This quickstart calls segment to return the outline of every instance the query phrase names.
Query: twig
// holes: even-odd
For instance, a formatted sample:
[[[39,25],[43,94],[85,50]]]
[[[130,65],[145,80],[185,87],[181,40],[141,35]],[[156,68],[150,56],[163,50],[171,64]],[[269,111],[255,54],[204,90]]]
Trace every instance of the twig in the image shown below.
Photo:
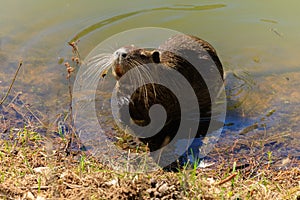
[[[46,190],[53,187],[54,186],[33,186],[29,188],[33,189],[37,189]],[[27,189],[27,188],[26,187],[26,189]]]
[[[29,106],[25,105],[24,107],[28,110],[35,119],[45,128],[47,127],[46,124],[43,123],[37,116],[38,115],[35,115],[31,109],[30,110]]]
[[[25,104],[25,102],[21,99],[19,99],[20,101],[24,106],[30,113],[42,126],[46,128],[48,126],[40,120],[37,116],[29,107],[29,105]],[[18,92],[17,94],[8,105],[9,106],[11,107],[17,112],[23,116],[23,118],[27,120],[28,119],[26,119],[24,114],[21,114],[21,111],[16,109],[15,104],[13,104],[14,101],[17,97],[18,99],[18,96],[22,94],[22,92]]]
[[[22,112],[21,111],[18,107],[17,109],[17,107],[14,103],[10,103],[10,108],[20,115],[23,119],[25,121],[27,121],[27,119],[24,113]]]
[[[15,96],[8,105],[8,108],[21,94],[22,96],[22,92],[17,92]]]
[[[233,173],[233,174],[224,179],[217,183],[215,184],[218,186],[223,184],[229,181],[234,178],[237,174],[238,173]]]
[[[13,79],[6,94],[5,95],[1,100],[0,103],[0,105],[2,105],[8,96],[10,92],[15,81],[21,67],[23,63],[21,60],[19,63],[19,65],[16,71]]]
[[[20,189],[25,190],[30,188],[31,189],[37,189],[46,190],[53,187],[54,186],[34,186],[30,187],[20,187]]]
[[[78,48],[78,44],[79,40],[71,42],[68,42],[68,43],[72,48],[73,58],[72,56],[73,66],[71,66],[67,61],[65,64],[67,70],[68,76],[67,74],[68,83],[68,87],[70,99],[69,108],[70,115],[69,116],[70,122],[70,126],[72,130],[70,142],[69,141],[66,147],[67,148],[73,143],[76,137],[75,133],[76,131],[73,125],[74,121],[73,120],[73,114],[72,101],[73,97],[71,80],[72,76],[71,75],[73,71],[74,73],[74,65],[78,65],[77,66],[81,64],[81,60]]]
[[[73,123],[73,110],[72,105],[73,95],[72,91],[71,76],[68,80],[68,87],[70,100],[69,104],[70,102],[69,107],[70,112],[70,116],[71,126]]]
[[[77,185],[64,182],[62,183],[71,189],[79,188],[83,188],[82,187],[81,185]]]

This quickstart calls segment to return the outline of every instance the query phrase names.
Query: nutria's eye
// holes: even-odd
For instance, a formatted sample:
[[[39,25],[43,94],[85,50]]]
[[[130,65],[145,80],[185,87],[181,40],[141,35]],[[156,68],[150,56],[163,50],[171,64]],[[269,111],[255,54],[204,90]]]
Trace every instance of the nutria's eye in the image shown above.
[[[143,60],[147,58],[147,55],[143,52],[140,53],[140,58],[143,59]]]
[[[140,54],[141,59],[146,59],[147,57],[147,56],[142,54],[141,56]]]
[[[126,58],[127,57],[127,53],[123,53],[121,54],[122,58]]]
[[[153,51],[152,54],[152,59],[154,63],[160,63],[160,53],[157,51]]]

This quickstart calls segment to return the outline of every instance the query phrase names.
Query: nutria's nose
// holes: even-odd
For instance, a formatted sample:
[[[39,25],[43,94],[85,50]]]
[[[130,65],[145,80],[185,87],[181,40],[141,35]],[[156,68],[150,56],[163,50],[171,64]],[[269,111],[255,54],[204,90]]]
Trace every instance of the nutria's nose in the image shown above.
[[[127,53],[125,52],[119,52],[117,51],[116,53],[118,57],[122,56],[120,57],[125,58],[127,57]]]
[[[128,53],[128,48],[125,48],[123,47],[115,51],[115,55],[119,58],[126,58]]]

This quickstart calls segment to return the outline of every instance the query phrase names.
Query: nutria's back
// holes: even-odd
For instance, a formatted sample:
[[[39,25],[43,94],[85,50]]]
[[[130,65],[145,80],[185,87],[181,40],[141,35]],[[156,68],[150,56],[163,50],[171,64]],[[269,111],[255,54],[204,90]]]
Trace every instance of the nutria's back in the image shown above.
[[[158,49],[162,52],[172,52],[172,53],[177,55],[178,56],[185,57],[191,59],[198,59],[204,61],[213,61],[219,71],[223,79],[223,74],[224,74],[222,65],[220,61],[214,48],[207,42],[197,37],[188,35],[175,35],[166,41],[164,44],[160,45]],[[170,62],[170,55],[167,53],[162,53],[162,58],[161,62]]]

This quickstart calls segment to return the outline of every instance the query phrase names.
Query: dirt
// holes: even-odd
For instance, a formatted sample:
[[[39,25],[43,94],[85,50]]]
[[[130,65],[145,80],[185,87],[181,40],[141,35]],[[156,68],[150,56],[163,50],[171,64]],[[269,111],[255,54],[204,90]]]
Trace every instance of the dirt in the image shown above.
[[[15,108],[3,106],[2,111],[7,109],[5,113],[6,121],[2,112],[1,134],[0,147],[0,198],[5,199],[295,199],[300,198],[300,177],[299,160],[286,160],[283,168],[279,169],[275,167],[272,162],[263,156],[259,157],[255,154],[251,155],[244,154],[243,157],[235,157],[234,150],[240,148],[241,143],[236,142],[235,146],[227,147],[218,146],[210,155],[212,160],[219,161],[207,168],[182,169],[178,172],[166,172],[162,170],[145,173],[129,173],[114,171],[100,162],[85,151],[79,151],[80,147],[74,148],[79,142],[69,134],[59,135],[55,128],[50,132],[40,128],[38,120],[32,120],[30,124],[24,123],[24,118],[20,117],[14,120],[10,120],[16,113]]]

